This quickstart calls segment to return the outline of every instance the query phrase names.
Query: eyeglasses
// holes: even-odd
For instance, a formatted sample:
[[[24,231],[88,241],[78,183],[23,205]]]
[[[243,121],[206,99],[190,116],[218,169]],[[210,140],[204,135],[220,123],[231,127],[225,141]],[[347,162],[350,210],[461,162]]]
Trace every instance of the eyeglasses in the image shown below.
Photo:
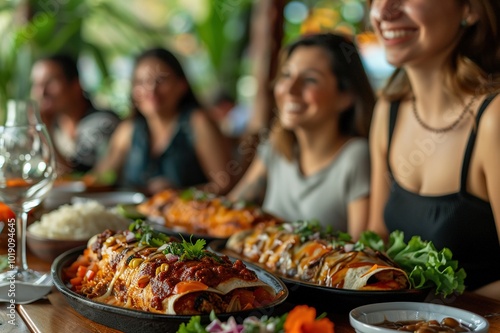
[[[132,85],[135,90],[136,88],[148,90],[150,91],[153,90],[158,86],[160,86],[168,82],[170,77],[171,77],[170,73],[161,73],[161,74],[142,79],[138,78],[134,79]]]

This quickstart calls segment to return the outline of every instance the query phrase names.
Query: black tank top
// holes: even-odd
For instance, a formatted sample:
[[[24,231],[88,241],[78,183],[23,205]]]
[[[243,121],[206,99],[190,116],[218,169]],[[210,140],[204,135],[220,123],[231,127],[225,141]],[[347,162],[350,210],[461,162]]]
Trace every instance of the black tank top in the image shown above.
[[[438,250],[447,247],[453,252],[453,259],[458,260],[459,265],[464,268],[467,274],[465,283],[468,290],[472,290],[500,279],[500,246],[493,213],[490,203],[466,192],[466,183],[471,158],[477,134],[473,129],[470,135],[466,148],[462,167],[459,192],[451,194],[434,196],[417,194],[409,191],[400,186],[391,174],[392,180],[392,186],[384,212],[385,223],[389,231],[400,230],[404,232],[406,241],[416,234],[424,240],[432,241]],[[398,110],[400,101],[391,103],[388,146],[388,158]],[[479,124],[481,116],[488,105],[496,95],[488,97],[481,105],[476,118],[476,124]],[[390,170],[389,159],[387,162]]]

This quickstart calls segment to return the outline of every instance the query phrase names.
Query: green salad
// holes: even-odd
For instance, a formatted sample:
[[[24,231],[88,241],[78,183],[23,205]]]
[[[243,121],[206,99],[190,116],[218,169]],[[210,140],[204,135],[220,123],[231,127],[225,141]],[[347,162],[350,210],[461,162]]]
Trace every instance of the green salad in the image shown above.
[[[458,261],[452,259],[452,253],[448,248],[444,248],[438,251],[435,247],[432,242],[423,240],[418,236],[413,236],[406,244],[404,240],[404,233],[400,231],[395,231],[390,234],[388,244],[384,243],[380,236],[370,231],[365,231],[361,236],[355,247],[359,249],[366,246],[384,253],[403,269],[407,272],[411,283],[411,287],[416,289],[427,288],[435,288],[435,294],[441,294],[445,297],[454,293],[462,294],[465,288],[464,282],[466,275],[464,268],[459,268]]]

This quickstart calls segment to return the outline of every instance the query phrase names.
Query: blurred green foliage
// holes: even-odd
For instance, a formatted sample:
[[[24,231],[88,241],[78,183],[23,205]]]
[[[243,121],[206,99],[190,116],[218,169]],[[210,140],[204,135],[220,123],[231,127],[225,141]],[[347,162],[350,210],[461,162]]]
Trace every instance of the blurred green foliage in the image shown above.
[[[35,59],[41,56],[61,51],[90,60],[93,68],[86,74],[92,77],[90,92],[102,96],[108,105],[125,115],[128,104],[128,89],[127,80],[130,73],[124,73],[125,67],[113,68],[118,59],[131,59],[143,49],[153,46],[164,46],[179,54],[197,91],[206,96],[216,93],[221,90],[237,97],[237,82],[242,74],[248,73],[248,59],[246,52],[248,48],[253,0],[171,0],[164,2],[153,0],[130,0],[126,2],[119,0],[0,0],[0,121],[6,100],[10,98],[25,98],[29,96],[31,67]],[[364,0],[325,0],[319,1],[293,0],[288,2],[285,12],[285,42],[304,32],[339,29],[356,33],[364,29],[364,20],[360,19],[360,6],[364,6]],[[131,61],[125,68],[130,69]]]

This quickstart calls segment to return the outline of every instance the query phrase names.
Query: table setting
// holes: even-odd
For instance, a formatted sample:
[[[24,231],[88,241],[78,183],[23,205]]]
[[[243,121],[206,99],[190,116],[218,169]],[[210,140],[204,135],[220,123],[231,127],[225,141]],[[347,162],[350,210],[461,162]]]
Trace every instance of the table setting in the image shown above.
[[[376,235],[361,236],[362,241],[352,242],[347,234],[322,231],[311,221],[287,222],[263,212],[259,207],[236,203],[193,189],[179,191],[167,190],[148,198],[141,193],[119,190],[93,191],[80,181],[72,182],[56,181],[53,147],[34,106],[26,103],[10,103],[5,125],[0,127],[0,151],[5,158],[0,162],[0,199],[15,213],[3,222],[0,235],[0,253],[6,270],[0,274],[0,327],[8,332],[188,332],[245,332],[246,327],[260,327],[260,332],[302,332],[301,326],[326,332],[385,332],[386,328],[377,327],[382,321],[417,320],[441,322],[457,322],[458,329],[475,332],[500,331],[500,302],[464,290],[465,274],[451,263],[451,259],[423,241],[418,251],[430,248],[444,263],[448,277],[439,276],[439,269],[413,262],[406,263],[397,255],[407,247],[399,234],[391,235],[400,247],[396,249],[383,245]],[[41,206],[40,211],[29,226],[29,213]],[[438,276],[428,281],[422,280],[433,268]],[[432,283],[442,278],[454,281],[451,285]],[[238,271],[225,280],[220,272]],[[207,264],[197,270],[188,268],[201,262]],[[418,281],[414,277],[416,268],[423,272]],[[40,204],[49,197],[47,207]],[[203,270],[206,280],[199,276]]]
[[[59,288],[52,287],[49,293],[40,299],[28,304],[16,304],[17,321],[32,331],[37,332],[76,330],[80,332],[113,332],[128,331],[114,328],[95,321],[92,316],[86,316],[71,306],[69,300]],[[343,290],[337,290],[327,294],[321,292],[311,293],[309,288],[304,292],[299,284],[291,285],[287,284],[289,294],[285,301],[271,313],[266,312],[267,315],[281,316],[300,305],[306,305],[316,309],[318,316],[324,312],[335,325],[335,332],[353,332],[354,330],[350,321],[349,313],[353,308],[340,307],[335,303],[341,301],[333,294],[340,292],[352,293],[355,291]],[[432,294],[423,299],[417,300],[418,304],[439,304],[449,306],[458,309],[465,309],[485,318],[490,326],[490,332],[500,328],[500,319],[497,315],[500,311],[500,302],[470,293],[466,292],[462,295],[454,294],[445,298]],[[27,256],[30,267],[42,272],[50,272],[51,268],[57,267],[57,262],[44,260],[28,249]],[[2,255],[7,253],[7,231],[4,227],[0,244],[2,244]],[[2,308],[7,312],[8,303],[1,303]],[[367,301],[371,304],[381,299]],[[100,311],[91,306],[92,312]],[[92,304],[97,307],[105,305]],[[408,297],[409,302],[415,300]],[[203,324],[208,325],[206,319]],[[78,254],[73,252],[70,256]],[[144,312],[146,318],[149,314]],[[404,301],[404,298],[397,301]],[[61,260],[67,258],[63,256]],[[175,323],[180,325],[180,321]]]

